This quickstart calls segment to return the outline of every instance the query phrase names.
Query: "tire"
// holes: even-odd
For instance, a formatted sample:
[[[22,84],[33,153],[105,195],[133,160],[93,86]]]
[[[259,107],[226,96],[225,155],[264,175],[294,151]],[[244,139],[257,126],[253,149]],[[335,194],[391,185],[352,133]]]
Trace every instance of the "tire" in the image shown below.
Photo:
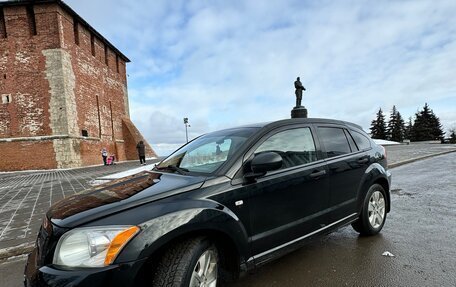
[[[373,184],[369,189],[365,197],[360,214],[358,220],[351,224],[354,230],[365,236],[369,236],[374,235],[380,232],[383,227],[385,223],[387,212],[386,214],[387,206],[386,198],[386,193],[382,186],[378,184]]]
[[[216,287],[219,281],[220,266],[218,250],[213,243],[203,237],[199,237],[193,239],[187,240],[174,245],[169,248],[161,259],[156,269],[152,282],[152,287],[188,287],[199,286]],[[209,263],[205,267],[205,262]]]

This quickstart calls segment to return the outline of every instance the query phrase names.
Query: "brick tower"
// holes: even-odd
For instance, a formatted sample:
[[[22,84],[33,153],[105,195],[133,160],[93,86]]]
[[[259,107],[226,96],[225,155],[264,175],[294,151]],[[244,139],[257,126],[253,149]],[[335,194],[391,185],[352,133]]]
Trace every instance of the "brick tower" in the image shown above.
[[[35,169],[66,168],[76,167],[101,163],[101,149],[105,147],[120,160],[136,159],[136,143],[142,139],[146,144],[147,157],[156,156],[129,118],[129,112],[126,73],[126,64],[130,60],[116,48],[67,5],[59,0],[37,0],[33,1],[14,1],[0,2],[0,171]]]

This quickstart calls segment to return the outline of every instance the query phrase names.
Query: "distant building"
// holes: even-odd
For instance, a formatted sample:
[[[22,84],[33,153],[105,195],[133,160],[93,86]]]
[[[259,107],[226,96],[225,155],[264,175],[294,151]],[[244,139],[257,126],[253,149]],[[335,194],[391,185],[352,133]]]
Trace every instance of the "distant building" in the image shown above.
[[[137,159],[136,143],[140,140],[144,140],[148,157],[156,155],[130,120],[129,113],[126,73],[126,64],[130,60],[93,28],[66,4],[59,0],[36,0],[34,1],[14,1],[0,2],[0,171],[13,170],[61,168],[77,167],[101,163],[101,149],[105,147],[120,160]]]

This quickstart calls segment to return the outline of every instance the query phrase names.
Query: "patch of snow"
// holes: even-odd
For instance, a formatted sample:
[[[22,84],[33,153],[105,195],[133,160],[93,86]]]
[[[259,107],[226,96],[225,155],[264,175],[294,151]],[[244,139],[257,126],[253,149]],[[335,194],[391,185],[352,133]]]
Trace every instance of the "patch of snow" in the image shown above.
[[[391,252],[387,251],[386,250],[383,254],[382,252],[382,256],[391,257],[395,257]]]
[[[156,163],[152,163],[154,164],[143,165],[139,167],[120,172],[106,175],[107,176],[100,177],[95,180],[106,181],[112,180],[120,178],[139,173],[142,171],[146,170],[149,171],[153,169],[155,167]]]
[[[391,141],[379,139],[373,139],[374,142],[379,145],[399,145],[402,144],[394,141]]]

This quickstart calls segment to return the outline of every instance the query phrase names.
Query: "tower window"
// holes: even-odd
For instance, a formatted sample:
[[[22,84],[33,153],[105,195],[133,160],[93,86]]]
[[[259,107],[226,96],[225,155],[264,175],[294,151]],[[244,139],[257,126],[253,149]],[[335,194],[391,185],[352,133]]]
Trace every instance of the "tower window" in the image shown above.
[[[77,20],[75,18],[73,21],[74,25],[73,23],[73,28],[75,43],[77,45],[79,45],[79,24]]]
[[[0,38],[7,38],[6,26],[6,22],[4,14],[3,9],[0,9]]]
[[[100,96],[96,95],[97,110],[98,118],[98,129],[99,127],[98,132],[99,130],[98,135],[101,139],[101,117],[100,112],[99,97]]]
[[[32,36],[37,35],[36,23],[35,14],[33,7],[34,6],[27,6],[26,8],[27,14],[28,24],[29,22],[30,33]]]
[[[119,72],[119,57],[116,53],[116,70],[118,74]]]
[[[91,39],[90,37],[91,45],[91,51],[93,56],[97,55],[95,53],[95,38],[93,34],[91,34]]]
[[[4,94],[0,97],[2,97],[2,103],[5,104],[11,103],[12,97],[11,99],[11,94]]]
[[[104,48],[105,64],[108,65],[108,48],[106,44],[105,43]]]
[[[82,136],[84,137],[88,137],[88,131],[83,129],[81,132]]]

